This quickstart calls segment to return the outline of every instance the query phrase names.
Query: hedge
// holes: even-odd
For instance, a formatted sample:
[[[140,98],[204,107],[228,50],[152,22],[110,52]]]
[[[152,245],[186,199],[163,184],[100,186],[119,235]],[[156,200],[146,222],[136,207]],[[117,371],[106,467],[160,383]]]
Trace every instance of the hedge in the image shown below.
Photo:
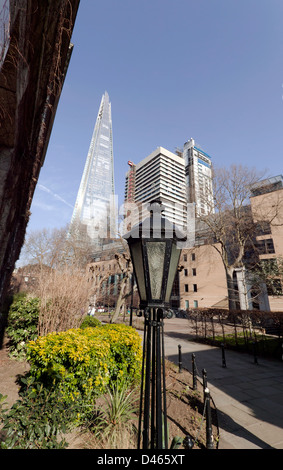
[[[39,314],[39,299],[36,297],[31,297],[24,293],[14,295],[9,311],[8,318],[8,325],[6,332],[9,339],[9,355],[17,357],[19,359],[25,358],[26,346],[28,342],[37,338],[38,334],[38,329],[37,329]]]
[[[101,321],[96,318],[97,317],[90,316],[86,316],[83,320],[80,326],[80,328],[95,327],[100,326],[102,325]]]
[[[133,328],[123,324],[115,325],[110,324],[94,328],[72,329],[62,332],[49,334],[34,341],[30,341],[27,346],[27,359],[30,364],[30,375],[34,376],[36,380],[51,388],[55,386],[62,392],[66,401],[73,401],[80,398],[87,402],[93,400],[106,391],[107,386],[113,381],[117,381],[122,377],[126,377],[131,381],[136,381],[140,378],[142,352],[140,335]]]

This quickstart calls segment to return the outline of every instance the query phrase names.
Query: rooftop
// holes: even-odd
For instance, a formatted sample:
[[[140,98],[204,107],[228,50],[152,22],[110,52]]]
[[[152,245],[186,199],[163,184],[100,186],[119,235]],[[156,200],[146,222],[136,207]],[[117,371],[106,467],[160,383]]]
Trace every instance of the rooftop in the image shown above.
[[[251,187],[251,197],[253,197],[275,191],[279,189],[283,188],[283,176],[281,175],[277,175],[279,176],[275,176],[268,178],[265,179],[253,184]]]

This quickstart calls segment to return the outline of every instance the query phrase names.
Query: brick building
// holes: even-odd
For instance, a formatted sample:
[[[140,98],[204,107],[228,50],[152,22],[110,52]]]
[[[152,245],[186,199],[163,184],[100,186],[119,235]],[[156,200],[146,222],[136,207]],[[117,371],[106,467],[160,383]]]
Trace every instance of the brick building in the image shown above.
[[[179,285],[180,309],[220,307],[228,309],[227,286],[225,270],[217,245],[208,244],[205,238],[198,240],[195,247],[188,250],[183,250],[180,262],[183,268],[179,274]],[[282,175],[264,180],[251,190],[250,203],[253,219],[258,225],[258,230],[255,236],[255,243],[258,259],[265,262],[283,259],[283,180]],[[262,292],[255,303],[253,295],[253,284],[252,277],[247,268],[237,270],[235,274],[235,291],[238,291],[239,301],[239,307],[251,309],[258,308],[262,310],[283,311],[283,297],[280,293],[281,289],[281,280],[279,275],[277,282],[278,283],[277,296],[269,287],[262,286]],[[244,293],[240,290],[243,281],[246,289],[245,295],[246,299],[242,304]]]

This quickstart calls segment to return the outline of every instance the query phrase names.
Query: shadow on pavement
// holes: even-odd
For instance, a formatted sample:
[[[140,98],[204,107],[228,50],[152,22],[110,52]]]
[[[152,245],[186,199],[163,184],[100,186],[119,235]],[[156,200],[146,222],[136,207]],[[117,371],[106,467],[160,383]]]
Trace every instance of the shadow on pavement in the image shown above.
[[[217,405],[219,424],[221,429],[248,441],[262,449],[270,449],[275,447],[266,442],[248,430],[246,426],[246,422],[250,423],[250,428],[257,421],[275,426],[282,429],[283,417],[283,392],[282,365],[279,361],[259,360],[258,364],[255,364],[251,355],[229,351],[225,351],[227,368],[223,367],[221,349],[198,344],[188,340],[188,334],[182,333],[168,332],[165,336],[172,339],[176,346],[176,354],[166,354],[166,340],[165,344],[165,354],[168,360],[178,364],[179,358],[177,351],[178,339],[182,344],[182,365],[192,373],[192,353],[195,353],[198,380],[202,381],[202,372],[204,368],[207,372],[208,387],[214,386],[217,390],[217,400],[212,391],[212,396]],[[283,441],[283,429],[280,437],[280,429],[271,431],[276,434],[272,440],[276,442]],[[186,352],[186,343],[190,352]],[[172,344],[170,348],[172,353]]]

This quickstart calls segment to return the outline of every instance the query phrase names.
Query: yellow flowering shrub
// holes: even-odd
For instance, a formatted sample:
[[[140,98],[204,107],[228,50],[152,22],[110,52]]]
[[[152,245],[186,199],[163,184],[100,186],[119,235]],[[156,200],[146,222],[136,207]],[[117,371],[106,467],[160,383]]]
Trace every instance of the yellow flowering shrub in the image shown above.
[[[140,336],[133,328],[126,325],[117,325],[111,324],[94,328],[72,329],[63,332],[51,333],[27,344],[27,358],[31,367],[30,371],[31,375],[48,387],[57,386],[62,390],[66,400],[74,401],[79,398],[90,400],[104,392],[109,383],[124,375],[130,380],[136,381],[140,376],[142,355],[141,340]]]

